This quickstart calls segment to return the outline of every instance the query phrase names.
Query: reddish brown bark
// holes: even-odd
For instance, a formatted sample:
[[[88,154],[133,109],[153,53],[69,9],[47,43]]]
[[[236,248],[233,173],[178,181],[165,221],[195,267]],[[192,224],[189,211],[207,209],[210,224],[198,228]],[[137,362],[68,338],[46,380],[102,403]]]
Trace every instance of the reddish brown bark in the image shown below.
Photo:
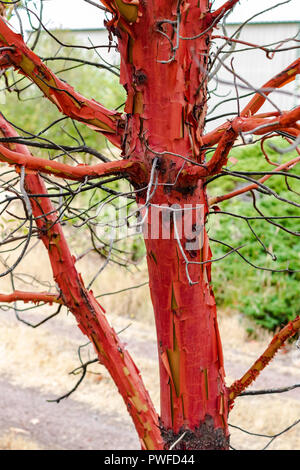
[[[4,146],[0,144],[0,160],[14,166],[23,167],[27,170],[39,171],[45,174],[51,174],[58,177],[79,181],[84,181],[85,178],[91,179],[98,178],[102,176],[118,174],[129,175],[137,179],[145,176],[145,171],[139,162],[129,161],[124,160],[116,161],[94,165],[86,165],[82,164],[75,166],[73,166],[54,161],[49,161],[43,158],[35,157],[29,153],[18,152],[8,149]]]
[[[0,302],[10,303],[18,301],[22,301],[25,303],[29,302],[38,303],[42,302],[51,304],[54,303],[63,304],[63,300],[58,297],[60,296],[45,292],[39,293],[41,292],[29,292],[15,291],[10,294],[0,294]]]
[[[145,239],[146,243],[151,295],[155,314],[160,368],[161,394],[161,421],[164,439],[167,447],[176,441],[183,433],[187,432],[175,448],[182,449],[224,449],[228,448],[227,407],[227,395],[224,379],[224,375],[222,347],[218,329],[215,300],[210,283],[211,279],[209,261],[211,257],[207,235],[204,230],[199,241],[201,248],[197,250],[197,241],[191,235],[177,237],[173,212],[166,209],[164,213],[166,221],[161,228],[168,230],[168,221],[170,220],[170,239],[157,239],[149,236]],[[205,196],[201,182],[191,193],[184,198],[171,194],[167,196],[158,190],[152,200],[152,204],[164,203],[167,208],[176,205],[182,208],[182,214],[193,218],[196,224],[197,205],[202,204],[204,217],[207,210]],[[155,227],[157,215],[153,207],[148,219],[148,236]],[[195,243],[194,249],[186,250],[187,243]],[[198,263],[204,264],[187,264],[187,262]],[[179,232],[180,221],[177,228]]]
[[[203,163],[204,156],[201,151],[204,122],[206,111],[206,80],[205,73],[211,33],[211,18],[208,14],[208,1],[190,2],[188,10],[181,12],[180,36],[187,38],[198,36],[200,31],[209,30],[203,36],[194,40],[177,41],[174,36],[172,51],[169,42],[162,33],[173,33],[168,23],[162,20],[176,21],[176,2],[149,2],[146,10],[139,4],[139,21],[131,25],[131,36],[120,30],[121,81],[128,93],[126,108],[128,119],[124,145],[124,154],[143,162],[151,170],[155,165],[154,172],[158,185],[152,198],[147,221],[149,235],[154,228],[154,219],[155,206],[179,204],[182,208],[189,203],[194,209],[201,204],[206,208],[206,196],[201,182],[189,177],[185,167],[187,162],[172,155],[177,154],[189,157],[192,161]],[[186,239],[176,239],[172,220],[173,212],[169,212],[171,232],[170,239],[154,239],[151,235],[145,239],[146,243],[151,294],[156,321],[161,383],[161,417],[162,433],[167,449],[183,432],[187,432],[176,448],[228,448],[227,401],[222,356],[222,349],[218,330],[214,297],[210,285],[210,264],[188,266],[189,275],[196,284],[191,287],[186,270],[186,261],[178,245],[182,244],[184,252]],[[210,255],[207,236],[203,248],[186,254],[190,261],[209,261]],[[147,203],[146,196],[141,195],[138,202],[142,204]],[[208,426],[211,430],[209,434],[203,431]],[[209,168],[203,174],[209,174]]]
[[[148,394],[143,384],[138,370],[131,357],[107,321],[104,310],[95,299],[92,291],[87,291],[80,275],[75,268],[74,259],[71,255],[59,224],[55,222],[58,216],[53,212],[54,208],[46,198],[31,198],[34,217],[39,217],[36,223],[40,231],[40,236],[48,251],[54,278],[61,291],[64,303],[76,317],[79,327],[93,344],[100,361],[107,368],[124,400],[130,414],[134,422],[143,449],[158,449],[162,446],[157,416]],[[24,183],[29,194],[46,194],[46,189],[41,179],[36,175],[28,175]],[[44,214],[52,214],[46,216],[40,217]]]

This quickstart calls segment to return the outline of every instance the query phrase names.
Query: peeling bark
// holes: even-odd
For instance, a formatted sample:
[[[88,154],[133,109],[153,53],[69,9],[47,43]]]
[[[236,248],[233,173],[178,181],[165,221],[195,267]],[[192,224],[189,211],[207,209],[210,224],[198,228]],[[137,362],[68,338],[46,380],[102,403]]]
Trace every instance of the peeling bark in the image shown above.
[[[151,235],[151,230],[156,229],[157,215],[153,209],[148,218],[146,242],[150,289],[156,322],[161,386],[161,421],[165,434],[170,430],[177,435],[188,429],[190,437],[195,432],[193,444],[195,446],[197,431],[205,422],[208,414],[218,435],[221,431],[228,439],[227,416],[227,393],[224,380],[224,370],[222,348],[218,327],[215,301],[211,285],[210,262],[211,254],[204,226],[198,241],[194,239],[192,234],[178,238],[174,226],[174,221],[168,209],[173,206],[183,207],[183,213],[187,215],[187,205],[191,206],[190,217],[195,218],[188,225],[195,226],[200,220],[196,220],[197,208],[203,211],[203,222],[207,211],[205,194],[200,183],[192,195],[184,197],[178,193],[176,198],[172,192],[168,196],[158,190],[152,200],[153,204],[164,204],[168,208],[164,211],[166,231],[170,223],[170,239],[162,239],[162,232],[156,240]],[[195,244],[194,249],[185,251],[186,259],[180,249],[185,249],[188,243]],[[193,263],[204,263],[187,265],[187,261]],[[162,222],[160,229],[164,229]],[[190,282],[196,283],[190,286]],[[202,444],[199,440],[200,449]]]
[[[162,233],[155,240],[150,232],[156,229],[153,207],[192,206],[191,217],[195,217],[196,208],[201,205],[203,209],[203,223],[207,212],[206,196],[202,181],[189,174],[190,163],[172,154],[187,156],[190,161],[203,164],[202,137],[207,106],[207,80],[206,73],[211,31],[211,18],[207,0],[184,3],[180,9],[180,27],[178,34],[184,38],[197,37],[177,42],[176,35],[172,36],[173,49],[163,33],[171,35],[172,29],[164,19],[176,22],[179,12],[176,2],[148,2],[146,9],[142,2],[138,2],[138,20],[130,26],[130,34],[120,29],[119,47],[121,55],[121,82],[129,93],[125,109],[128,117],[123,143],[123,154],[142,162],[150,170],[156,165],[157,186],[151,201],[146,230],[146,244],[151,294],[156,322],[161,384],[161,424],[166,449],[174,438],[185,430],[188,437],[181,444],[185,448],[199,449],[212,447],[222,434],[220,448],[228,448],[227,405],[227,395],[224,379],[222,348],[218,330],[215,301],[210,282],[210,261],[211,254],[205,229],[203,233],[203,247],[185,252],[190,262],[208,262],[202,265],[192,264],[188,265],[188,274],[195,284],[191,286],[187,275],[186,261],[179,245],[185,248],[188,238],[177,239],[172,220],[173,211],[169,211],[170,239],[163,239]],[[138,194],[138,204],[147,204],[146,194]],[[204,435],[209,427],[210,437]],[[203,177],[210,172],[204,169]],[[200,32],[208,30],[198,38]]]

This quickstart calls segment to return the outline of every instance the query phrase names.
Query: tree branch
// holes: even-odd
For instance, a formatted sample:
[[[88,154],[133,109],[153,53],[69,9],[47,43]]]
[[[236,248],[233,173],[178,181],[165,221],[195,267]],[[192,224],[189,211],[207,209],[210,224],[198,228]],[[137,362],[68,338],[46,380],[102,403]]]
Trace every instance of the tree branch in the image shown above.
[[[256,49],[259,49],[265,52],[267,57],[270,58],[269,55],[271,51],[266,47],[255,44],[245,41],[242,40],[229,37],[220,35],[212,35],[211,39],[213,40],[216,39],[222,39],[228,42],[229,43],[233,43],[246,45]]]
[[[223,166],[227,164],[227,159],[230,151],[235,141],[239,134],[232,128],[234,127],[229,127],[223,135],[210,161],[205,165],[207,172],[207,176],[211,176],[220,172]],[[204,170],[201,168],[197,168],[198,173],[200,173]]]
[[[246,192],[259,188],[258,184],[253,183],[245,187],[238,189],[226,194],[221,196],[217,196],[209,198],[208,202],[210,206],[232,198],[239,195],[243,194]],[[277,172],[279,172],[285,169],[290,169],[295,165],[300,162],[300,156],[290,161],[283,164],[277,167],[273,170],[269,174],[258,180],[259,183],[263,183],[273,175]]]
[[[264,95],[268,96],[274,90],[282,87],[293,81],[300,72],[300,58],[299,58],[274,77],[267,82],[262,86]],[[247,106],[243,110],[241,113],[241,116],[251,116],[257,113],[257,112],[262,106],[266,100],[266,99],[262,94],[256,93]]]
[[[179,184],[182,182],[193,184],[197,180],[201,178],[206,178],[214,175],[220,172],[225,164],[226,166],[228,155],[238,135],[238,134],[232,127],[228,127],[221,137],[216,150],[213,156],[209,162],[205,164],[197,165],[190,164],[184,168],[179,176],[178,180]]]
[[[86,124],[91,128],[102,133],[114,144],[120,148],[121,146],[121,135],[123,123],[120,113],[109,110],[94,100],[87,99],[78,93],[69,85],[60,79],[42,62],[40,58],[29,49],[25,43],[21,35],[14,33],[8,26],[5,20],[0,17],[0,46],[4,47],[0,52],[0,64],[3,69],[12,66],[17,70],[28,78],[38,86],[43,93],[63,114]]]
[[[294,80],[300,72],[300,58],[299,58],[274,77],[264,84],[262,88],[255,94],[251,100],[245,107],[241,112],[241,118],[252,117],[261,108],[264,103],[266,99],[265,97],[275,90],[284,86]],[[212,131],[203,136],[203,146],[209,146],[214,145],[219,142],[223,134],[228,128],[230,124],[226,122]]]
[[[187,180],[191,181],[212,176],[221,172],[223,166],[227,164],[227,159],[230,151],[238,135],[243,132],[258,134],[264,134],[270,132],[280,130],[287,130],[300,119],[300,106],[293,110],[285,113],[273,119],[259,118],[246,118],[238,117],[229,122],[227,128],[221,136],[217,147],[211,159],[208,163],[201,165],[190,165],[183,170],[180,176],[180,180]],[[229,198],[247,191],[251,189],[256,189],[258,185],[249,185],[249,189],[243,188],[227,195],[219,197],[220,199],[214,198],[213,203]],[[299,161],[299,157],[278,167],[277,171],[287,168],[295,164]],[[260,182],[264,181],[271,176],[267,175]]]
[[[292,337],[300,328],[300,318],[298,315],[294,320],[288,323],[279,333],[275,335],[268,347],[265,351],[260,357],[244,375],[242,378],[234,382],[228,389],[229,405],[232,405],[236,397],[240,395],[243,391],[249,387],[258,376],[260,373],[269,363],[288,338]]]
[[[228,11],[234,8],[234,7],[238,2],[240,0],[228,0],[219,8],[212,13],[212,17],[214,21],[217,17],[218,18],[221,20]]]
[[[47,174],[51,174],[57,177],[79,181],[84,181],[85,178],[97,178],[101,176],[120,174],[134,174],[142,168],[140,163],[128,160],[121,160],[93,165],[85,165],[81,164],[76,166],[67,165],[53,160],[49,160],[33,156],[30,154],[22,152],[15,152],[6,148],[2,145],[0,145],[0,161],[6,162],[10,165],[14,165],[18,167],[23,167],[30,170]]]
[[[299,129],[296,123],[300,118],[300,105],[294,109],[290,111],[285,111],[279,116],[272,119],[265,118],[249,117],[238,117],[234,119],[231,123],[232,128],[238,133],[249,133],[257,135],[263,135],[269,132],[284,131],[288,132],[289,128],[295,127],[294,130],[298,129],[299,134]]]
[[[79,369],[83,370],[81,376],[73,388],[68,392],[62,396],[58,398],[51,400],[47,400],[47,402],[52,402],[59,403],[63,400],[70,397],[78,388],[83,381],[88,371],[88,366],[95,363],[99,362],[98,358],[91,360],[83,364],[78,368],[71,372],[70,374],[75,374],[75,372]]]
[[[244,133],[251,133],[261,135],[275,131],[286,131],[291,129],[294,134],[300,133],[297,122],[300,118],[300,106],[290,111],[284,113],[272,119],[251,117],[237,117],[227,124],[227,127],[221,135],[216,151],[210,161],[206,164],[197,166],[192,164],[181,173],[181,178],[189,177],[189,180],[197,179],[212,176],[220,172],[222,168],[227,162],[227,158],[234,143],[239,134]],[[281,165],[278,169],[282,169],[298,162],[298,158],[285,166]],[[256,187],[251,189],[256,189]]]
[[[31,292],[15,291],[10,294],[0,294],[0,302],[5,303],[12,303],[18,301],[22,301],[25,303],[31,302],[36,304],[41,302],[50,304],[57,303],[63,305],[64,303],[62,299],[57,295],[45,292],[40,293],[38,292]]]
[[[288,392],[300,387],[300,383],[289,386],[280,388],[256,390],[251,390],[246,392],[242,392],[239,396],[253,396],[269,394],[278,394]]]

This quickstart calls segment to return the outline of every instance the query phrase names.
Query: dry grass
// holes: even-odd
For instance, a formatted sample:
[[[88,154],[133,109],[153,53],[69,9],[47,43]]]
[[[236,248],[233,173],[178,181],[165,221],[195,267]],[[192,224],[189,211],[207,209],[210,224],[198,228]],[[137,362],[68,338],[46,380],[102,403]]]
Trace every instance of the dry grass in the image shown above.
[[[239,399],[230,415],[230,423],[243,428],[252,432],[260,434],[273,435],[285,429],[299,418],[300,414],[300,403],[296,400],[270,397],[256,397]],[[242,450],[253,450],[262,449],[269,441],[269,439],[248,435],[238,430],[230,427],[232,445],[237,449]],[[270,450],[300,450],[300,433],[299,426],[292,429],[276,439],[269,447]]]
[[[27,436],[28,433],[22,429],[15,428],[11,428],[7,433],[0,437],[0,450],[43,450],[41,446],[37,443],[32,441],[29,436]]]

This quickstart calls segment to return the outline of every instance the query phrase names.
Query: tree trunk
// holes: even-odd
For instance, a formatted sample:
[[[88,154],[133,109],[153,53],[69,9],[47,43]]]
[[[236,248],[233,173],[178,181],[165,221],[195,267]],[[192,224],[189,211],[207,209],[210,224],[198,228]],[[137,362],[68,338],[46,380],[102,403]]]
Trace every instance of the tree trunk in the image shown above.
[[[176,448],[181,449],[228,449],[227,404],[228,400],[225,386],[222,349],[217,321],[215,300],[210,283],[210,251],[206,231],[197,230],[198,236],[191,234],[190,227],[197,228],[206,211],[205,194],[201,184],[191,194],[184,197],[175,197],[172,193],[167,197],[158,189],[150,203],[154,205],[149,208],[147,229],[145,231],[150,287],[156,322],[160,373],[161,395],[161,420],[162,434],[166,448],[182,437]],[[165,206],[164,210],[157,209],[156,205]],[[160,220],[158,225],[158,213],[164,214]]]
[[[210,251],[207,236],[203,227],[207,206],[203,182],[189,180],[185,167],[189,160],[202,164],[206,156],[201,149],[206,112],[207,88],[207,69],[211,30],[207,27],[210,17],[208,0],[192,0],[186,9],[176,1],[170,2],[149,0],[145,9],[140,2],[137,8],[129,1],[117,29],[113,29],[119,36],[119,48],[121,56],[121,81],[128,93],[128,97],[125,110],[127,115],[123,144],[123,156],[142,162],[147,170],[145,180],[135,184],[138,202],[141,206],[146,229],[145,240],[147,251],[151,294],[156,320],[161,382],[161,427],[166,450],[179,438],[182,438],[175,448],[194,449],[228,449],[227,398],[224,376],[222,350],[218,329],[214,296],[210,284]],[[198,225],[200,212],[202,216],[202,243],[196,248],[186,250],[186,243],[197,243],[193,229]],[[170,208],[164,210],[164,223],[158,222],[157,217],[162,205]],[[183,219],[189,233],[177,234],[183,227],[175,221]],[[179,33],[182,38],[198,37],[179,41]],[[175,203],[181,210],[172,210]],[[161,232],[170,230],[169,236]],[[126,29],[123,23],[126,18]]]

